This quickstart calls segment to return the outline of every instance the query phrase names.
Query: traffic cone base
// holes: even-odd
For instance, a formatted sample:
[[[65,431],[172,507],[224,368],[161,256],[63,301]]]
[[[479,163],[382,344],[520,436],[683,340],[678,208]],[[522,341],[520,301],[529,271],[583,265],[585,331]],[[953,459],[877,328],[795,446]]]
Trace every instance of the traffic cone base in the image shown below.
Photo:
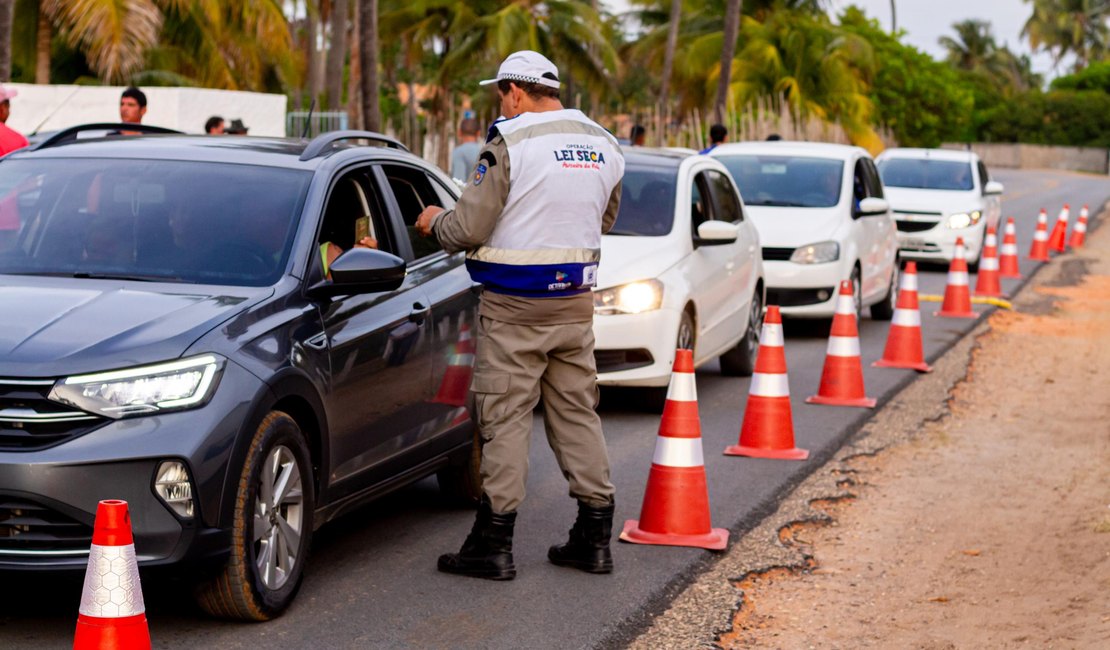
[[[975,319],[979,317],[979,314],[974,312],[959,312],[942,310],[934,312],[934,316],[952,318]]]
[[[843,398],[823,397],[819,395],[815,395],[806,398],[806,403],[820,405],[872,408],[876,406],[877,400],[873,398]]]
[[[150,648],[152,643],[150,638],[147,620],[145,614],[109,619],[99,619],[79,615],[74,642],[74,650],[109,650],[119,648]]]
[[[660,545],[702,548],[710,550],[722,550],[727,547],[729,531],[725,529],[715,528],[708,533],[699,535],[683,535],[652,533],[639,528],[639,520],[627,520],[619,537],[620,540],[632,543],[651,545]]]
[[[796,448],[786,449],[773,449],[752,447],[738,444],[727,447],[724,452],[725,455],[768,459],[787,460],[804,460],[808,458],[809,454],[808,450]]]
[[[924,362],[915,363],[911,362],[896,362],[881,359],[871,364],[872,367],[883,368],[909,369],[924,373],[928,373],[933,370],[932,366]]]

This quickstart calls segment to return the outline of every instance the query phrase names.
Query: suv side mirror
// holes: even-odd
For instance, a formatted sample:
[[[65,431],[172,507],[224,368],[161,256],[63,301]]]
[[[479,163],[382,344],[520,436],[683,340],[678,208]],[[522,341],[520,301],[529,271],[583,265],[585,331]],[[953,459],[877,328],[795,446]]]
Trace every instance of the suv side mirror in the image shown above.
[[[703,246],[726,245],[734,243],[737,240],[739,232],[739,225],[722,221],[709,220],[699,225],[697,231],[697,235],[693,239],[695,246]]]
[[[888,201],[883,198],[869,197],[860,201],[858,213],[861,216],[870,216],[886,214],[890,209]]]
[[[988,181],[983,189],[983,195],[1001,195],[1004,190],[1004,186],[1002,183],[995,181]]]
[[[328,298],[341,295],[352,295],[395,290],[401,286],[406,275],[406,264],[404,260],[392,254],[377,250],[364,248],[353,248],[340,255],[330,267],[332,280],[324,280],[309,287],[307,293],[311,299]]]

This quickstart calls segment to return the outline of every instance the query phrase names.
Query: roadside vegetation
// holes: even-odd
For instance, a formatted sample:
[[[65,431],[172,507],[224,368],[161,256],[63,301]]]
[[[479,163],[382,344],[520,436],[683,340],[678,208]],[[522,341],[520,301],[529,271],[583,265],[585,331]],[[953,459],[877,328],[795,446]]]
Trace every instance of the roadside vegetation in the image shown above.
[[[1110,4],[1099,0],[1023,0],[1029,15],[1022,34],[1034,50],[1051,53],[1059,75],[1049,82],[1032,72],[1029,59],[998,43],[988,21],[964,20],[940,40],[948,55],[941,61],[906,43],[903,31],[892,31],[854,6],[832,16],[830,0],[630,0],[631,11],[616,16],[596,0],[5,0],[0,0],[0,80],[30,83],[173,85],[286,93],[292,110],[346,110],[353,126],[392,131],[410,143],[447,142],[464,110],[491,118],[496,108],[475,86],[509,52],[526,47],[546,52],[563,71],[567,101],[604,119],[615,128],[639,122],[648,128],[649,143],[698,146],[711,122],[722,121],[749,138],[771,130],[812,137],[816,131],[878,151],[885,145],[934,146],[947,141],[983,141],[1110,146],[1110,27]]]

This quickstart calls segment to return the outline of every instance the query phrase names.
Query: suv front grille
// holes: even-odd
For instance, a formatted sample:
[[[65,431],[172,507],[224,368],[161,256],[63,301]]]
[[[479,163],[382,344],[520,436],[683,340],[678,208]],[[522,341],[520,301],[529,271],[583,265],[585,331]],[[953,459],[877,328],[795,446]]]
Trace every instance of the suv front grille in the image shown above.
[[[0,495],[0,558],[7,555],[78,555],[87,553],[92,539],[92,527],[42,505],[23,499]]]
[[[898,230],[902,232],[921,232],[933,229],[940,222],[917,221],[897,220],[896,222]]]
[[[765,261],[789,261],[795,249],[791,248],[763,247],[762,250],[762,256]]]
[[[48,400],[47,396],[55,382],[51,380],[0,379],[0,451],[33,451],[56,445],[89,432],[103,425],[108,419],[97,416]]]

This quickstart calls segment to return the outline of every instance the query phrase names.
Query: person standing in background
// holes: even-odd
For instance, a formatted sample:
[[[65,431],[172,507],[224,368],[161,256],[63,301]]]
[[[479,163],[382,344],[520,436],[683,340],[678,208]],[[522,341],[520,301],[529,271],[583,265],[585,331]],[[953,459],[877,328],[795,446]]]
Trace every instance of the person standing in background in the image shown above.
[[[714,124],[709,129],[710,146],[698,152],[703,155],[707,154],[720,144],[727,142],[728,130],[723,124]]]
[[[212,116],[205,122],[205,133],[209,135],[223,135],[225,132],[225,122],[223,118],[219,116]]]
[[[18,94],[17,89],[0,86],[0,156],[28,146],[28,140],[22,135],[6,125],[10,112],[10,100]]]
[[[459,143],[452,152],[450,174],[454,179],[465,180],[469,178],[477,163],[479,153],[481,148],[477,141],[480,128],[476,118],[466,118],[460,124],[458,136]]]
[[[121,96],[119,107],[120,122],[130,124],[140,124],[147,111],[147,98],[145,94],[137,88],[132,86],[125,89]]]

